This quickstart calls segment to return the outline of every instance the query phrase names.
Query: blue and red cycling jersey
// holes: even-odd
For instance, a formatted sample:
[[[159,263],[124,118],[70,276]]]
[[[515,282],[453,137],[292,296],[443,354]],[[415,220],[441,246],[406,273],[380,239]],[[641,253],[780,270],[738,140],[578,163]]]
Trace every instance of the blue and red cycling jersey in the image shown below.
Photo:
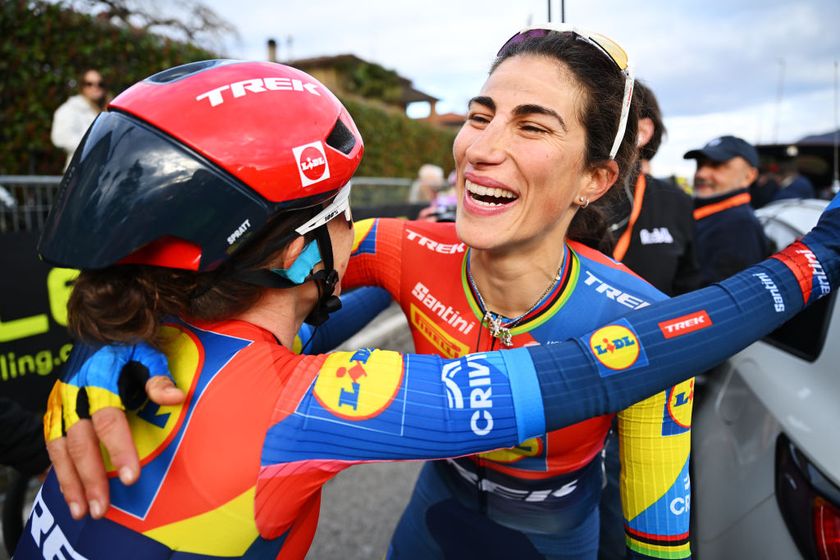
[[[112,504],[104,519],[73,521],[52,473],[37,498],[14,558],[101,558],[198,560],[212,558],[303,558],[316,528],[321,486],[338,472],[354,464],[375,461],[448,458],[510,448],[583,420],[626,409],[645,397],[660,394],[663,408],[676,409],[683,400],[660,392],[713,365],[772,330],[840,282],[840,203],[834,202],[815,231],[774,257],[704,290],[646,306],[564,342],[472,354],[457,358],[374,350],[303,356],[279,345],[270,333],[240,320],[215,323],[175,322],[166,326],[165,352],[177,383],[189,393],[185,404],[166,408],[148,404],[128,416],[144,469],[139,482],[127,488],[110,472]],[[658,412],[651,431],[653,442],[664,438],[663,431],[679,431],[688,418]],[[667,550],[656,540],[638,536],[639,552],[654,556]],[[524,466],[484,457],[508,470]],[[573,246],[570,252],[583,262],[587,256]],[[449,325],[462,324],[443,308]]]
[[[481,322],[485,314],[469,280],[469,249],[457,239],[454,224],[381,219],[356,223],[356,242],[344,286],[377,285],[386,288],[401,306],[409,322],[416,351],[452,358],[500,348],[500,343]],[[597,493],[589,491],[600,486],[600,468],[585,468],[600,455],[613,415],[603,415],[524,441],[515,447],[449,460],[447,466],[453,494],[463,501],[475,501],[493,521],[524,532],[553,533],[578,525],[597,505]],[[689,556],[689,459],[693,379],[688,380],[618,413],[618,421],[623,469],[621,490],[629,546],[655,557],[679,558]],[[513,346],[550,345],[581,335],[634,310],[641,309],[666,297],[619,263],[581,244],[570,241],[567,246],[556,284],[511,330]],[[599,366],[608,372],[647,362],[647,357],[625,327],[616,326],[600,333],[589,342],[599,359]],[[474,426],[479,434],[489,421],[481,415]]]

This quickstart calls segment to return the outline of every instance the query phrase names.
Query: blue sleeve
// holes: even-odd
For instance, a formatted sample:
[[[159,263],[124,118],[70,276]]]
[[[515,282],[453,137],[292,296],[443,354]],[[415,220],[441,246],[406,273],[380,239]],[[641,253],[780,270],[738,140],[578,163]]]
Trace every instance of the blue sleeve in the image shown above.
[[[325,353],[335,348],[360,331],[391,304],[391,296],[387,291],[381,288],[373,287],[362,287],[340,295],[342,306],[340,310],[331,314],[327,322],[317,328],[304,324],[298,333],[302,348],[302,352],[308,354],[316,354]]]
[[[527,439],[599,415],[616,412],[706,370],[782,324],[809,303],[828,293],[840,280],[840,209],[835,201],[812,233],[777,255],[725,281],[702,290],[651,305],[581,337],[559,344],[475,354],[452,360],[426,355],[407,355],[381,350],[361,350],[300,359],[318,360],[317,374],[301,398],[277,407],[282,416],[269,428],[263,451],[263,466],[316,461],[306,469],[323,469],[324,461],[344,465],[367,461],[443,458],[512,446]]]
[[[537,373],[546,410],[546,423],[549,429],[556,429],[595,416],[620,410],[687,378],[707,370],[770,332],[840,284],[840,196],[827,207],[816,228],[803,238],[772,257],[718,284],[643,308],[575,340],[557,346],[528,348]]]

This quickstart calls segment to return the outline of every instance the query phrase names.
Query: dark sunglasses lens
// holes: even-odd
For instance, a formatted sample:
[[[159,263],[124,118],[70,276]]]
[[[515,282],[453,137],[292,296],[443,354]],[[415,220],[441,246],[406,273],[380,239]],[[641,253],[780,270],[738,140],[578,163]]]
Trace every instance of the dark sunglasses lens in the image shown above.
[[[498,52],[496,56],[501,56],[506,50],[512,46],[523,42],[528,39],[545,37],[550,31],[545,29],[534,29],[518,33],[513,36],[507,41],[503,45]]]
[[[88,87],[103,87],[106,85],[102,82],[93,82],[88,81],[84,82],[84,85]]]

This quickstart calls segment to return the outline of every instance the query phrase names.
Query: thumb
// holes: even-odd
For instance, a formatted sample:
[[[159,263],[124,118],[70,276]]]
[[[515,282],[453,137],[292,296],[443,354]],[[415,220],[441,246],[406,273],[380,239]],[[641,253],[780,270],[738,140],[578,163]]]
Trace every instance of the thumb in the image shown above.
[[[176,387],[172,379],[166,375],[151,376],[146,383],[146,392],[149,398],[157,404],[164,406],[170,406],[180,404],[185,401],[186,396],[183,391]]]

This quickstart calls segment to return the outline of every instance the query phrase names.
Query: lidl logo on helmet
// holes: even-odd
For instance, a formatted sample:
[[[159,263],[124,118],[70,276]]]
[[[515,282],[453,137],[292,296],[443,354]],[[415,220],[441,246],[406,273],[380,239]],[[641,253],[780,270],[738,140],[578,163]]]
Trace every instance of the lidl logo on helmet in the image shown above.
[[[323,145],[319,140],[311,143],[293,148],[293,153],[297,162],[302,186],[306,187],[330,178],[330,172],[327,159]]]
[[[616,323],[599,329],[581,339],[589,348],[596,362],[602,377],[610,376],[629,369],[643,366],[648,364],[647,356],[632,326],[624,319],[620,319]]]

